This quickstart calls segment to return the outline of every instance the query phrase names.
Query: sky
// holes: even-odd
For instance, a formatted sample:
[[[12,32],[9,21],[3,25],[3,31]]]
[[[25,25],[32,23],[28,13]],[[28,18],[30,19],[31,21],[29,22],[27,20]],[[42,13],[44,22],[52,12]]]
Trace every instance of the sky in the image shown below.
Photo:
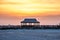
[[[36,18],[39,22],[40,20],[40,24],[43,25],[52,25],[59,24],[60,22],[60,0],[0,0],[0,25],[6,25],[10,24],[15,25],[19,25],[21,21],[25,18]]]

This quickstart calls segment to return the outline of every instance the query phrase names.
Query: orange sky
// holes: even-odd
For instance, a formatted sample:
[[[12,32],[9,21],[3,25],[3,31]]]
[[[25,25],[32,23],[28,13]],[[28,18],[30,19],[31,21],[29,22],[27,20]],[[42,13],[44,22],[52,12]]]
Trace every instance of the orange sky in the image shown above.
[[[52,22],[52,20],[55,20],[53,23],[53,25],[54,23],[56,24],[56,21],[58,21],[57,23],[60,22],[60,21],[54,19],[59,19],[60,20],[60,0],[0,0],[0,20],[1,21],[0,24],[4,24],[5,23],[8,24],[8,23],[6,23],[6,22],[8,22],[9,20],[12,21],[13,18],[15,20],[13,23],[15,22],[16,25],[16,22],[15,21],[17,21],[17,19],[19,20],[19,19],[23,19],[25,17],[27,18],[27,17],[35,17],[35,18],[40,18],[40,20],[43,20],[43,21],[41,21],[42,22],[42,25],[46,21],[46,18],[47,18],[47,21],[51,21]],[[8,21],[5,22],[3,22],[4,20],[8,20]],[[49,18],[52,18],[51,20]],[[50,24],[52,24],[49,22]],[[51,16],[53,16],[51,17]],[[53,17],[53,18],[52,17]],[[43,19],[44,18],[44,19]],[[4,20],[3,20],[4,19]],[[2,21],[3,20],[3,21]],[[45,21],[44,20],[45,20]],[[44,22],[43,22],[44,21]],[[12,23],[12,22],[11,22]],[[47,24],[48,24],[48,23]]]

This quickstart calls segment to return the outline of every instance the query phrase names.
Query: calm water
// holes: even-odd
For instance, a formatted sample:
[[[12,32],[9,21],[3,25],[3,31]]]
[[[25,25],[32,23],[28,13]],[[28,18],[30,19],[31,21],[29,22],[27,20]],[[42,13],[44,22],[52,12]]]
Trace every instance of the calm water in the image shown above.
[[[43,30],[45,29],[35,30],[31,30],[21,29],[23,30],[17,29],[19,30],[0,30],[0,40],[60,40],[60,30],[50,30],[52,29],[48,30],[50,29]]]

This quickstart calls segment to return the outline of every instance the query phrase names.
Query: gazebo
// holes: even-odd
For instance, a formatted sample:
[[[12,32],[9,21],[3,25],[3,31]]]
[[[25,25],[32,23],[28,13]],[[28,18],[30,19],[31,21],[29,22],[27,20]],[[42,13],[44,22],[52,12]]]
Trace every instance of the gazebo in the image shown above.
[[[26,18],[22,21],[21,22],[22,27],[24,25],[35,25],[33,26],[37,25],[41,25],[39,24],[41,23],[34,18]]]

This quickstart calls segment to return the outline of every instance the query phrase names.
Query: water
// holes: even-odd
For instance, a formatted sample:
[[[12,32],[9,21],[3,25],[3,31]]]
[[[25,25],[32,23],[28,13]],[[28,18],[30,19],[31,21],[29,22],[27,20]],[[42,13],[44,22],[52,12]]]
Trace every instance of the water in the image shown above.
[[[0,30],[0,40],[60,40],[60,30],[56,30],[54,29],[55,30],[50,29],[49,31],[49,29],[43,30],[45,29],[35,30],[31,30],[23,29],[20,29],[16,30]]]

